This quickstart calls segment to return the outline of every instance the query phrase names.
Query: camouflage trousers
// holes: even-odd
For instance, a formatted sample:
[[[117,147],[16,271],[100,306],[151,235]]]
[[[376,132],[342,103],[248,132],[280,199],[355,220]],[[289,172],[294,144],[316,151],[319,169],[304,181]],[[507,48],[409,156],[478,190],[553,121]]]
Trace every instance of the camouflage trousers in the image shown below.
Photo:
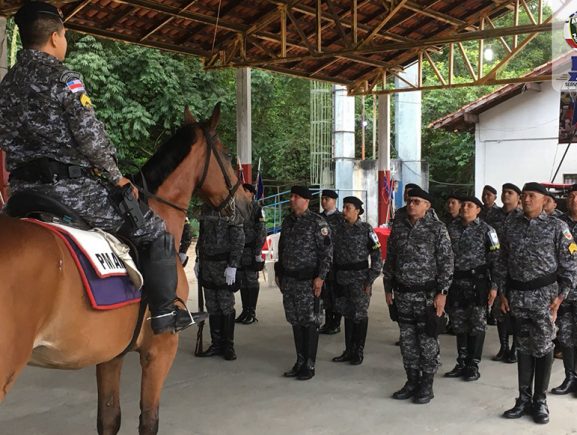
[[[259,279],[258,281],[259,273],[252,270],[243,269],[237,270],[237,277],[240,281],[240,289],[250,289],[259,288]]]
[[[315,299],[313,291],[312,282],[308,280],[304,281],[299,281],[289,277],[283,278],[281,287],[283,296],[283,305],[287,322],[294,326],[307,326],[320,324],[320,317],[318,311],[318,299],[315,304]]]
[[[368,310],[370,302],[370,295],[365,293],[362,287],[354,286],[342,290],[345,295],[336,299],[336,311],[341,314],[347,319],[351,319],[356,322],[366,319],[368,316]]]
[[[397,306],[399,316],[400,338],[400,342],[401,352],[405,369],[412,369],[421,371],[432,374],[436,373],[437,369],[440,364],[440,348],[438,339],[429,336],[426,332],[425,316],[427,307],[431,307],[433,303],[433,296],[422,292],[407,293],[395,292],[395,302]]]
[[[335,284],[334,279],[330,279],[325,280],[325,281],[321,295],[322,300],[324,306],[327,311],[338,311],[336,307],[336,301],[337,297],[335,293],[335,288],[336,282]]]
[[[207,310],[210,315],[229,315],[234,311],[235,303],[234,293],[227,289],[212,289],[204,288],[204,292],[205,302]]]
[[[109,232],[117,233],[124,223],[124,219],[118,212],[110,200],[108,190],[112,186],[106,186],[100,181],[88,178],[61,180],[53,184],[43,184],[15,182],[10,185],[13,192],[32,190],[53,198],[75,211],[91,225]],[[139,249],[145,246],[159,237],[166,229],[164,221],[150,209],[145,214],[145,223],[143,227],[135,230],[131,229],[121,234],[133,241]]]
[[[556,327],[552,319],[549,306],[557,292],[557,284],[539,289],[527,291],[518,291],[512,290],[509,295],[511,311],[511,314],[514,320],[516,341],[517,347],[520,352],[540,358],[552,351],[554,347],[553,341],[556,335]]]
[[[556,322],[558,329],[557,339],[559,340],[560,344],[566,347],[577,347],[577,301],[570,301],[566,300],[561,305],[558,312],[558,316]]]
[[[476,306],[472,304],[470,306],[464,307],[448,307],[447,310],[455,334],[478,335],[484,333],[487,325],[486,320],[486,311],[485,307]]]

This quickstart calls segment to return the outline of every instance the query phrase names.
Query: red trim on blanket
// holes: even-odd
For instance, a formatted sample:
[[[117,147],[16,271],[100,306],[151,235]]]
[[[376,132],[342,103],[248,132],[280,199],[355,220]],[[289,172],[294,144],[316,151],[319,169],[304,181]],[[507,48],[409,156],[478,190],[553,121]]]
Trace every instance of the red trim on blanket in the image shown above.
[[[79,273],[86,293],[93,309],[103,311],[122,307],[140,302],[141,298],[134,299],[114,304],[103,306],[97,305],[92,293],[91,287],[74,249],[66,238],[60,231],[60,229],[47,223],[34,219],[28,218],[24,218],[21,220],[38,225],[48,230],[62,240],[69,252],[76,266]]]

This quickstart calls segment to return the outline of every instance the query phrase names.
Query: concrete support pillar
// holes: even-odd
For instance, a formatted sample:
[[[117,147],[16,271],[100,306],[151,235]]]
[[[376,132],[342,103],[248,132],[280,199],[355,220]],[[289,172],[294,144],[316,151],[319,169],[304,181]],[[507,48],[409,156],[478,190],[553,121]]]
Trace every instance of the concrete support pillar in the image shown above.
[[[399,159],[403,161],[402,168],[402,188],[408,183],[416,183],[424,188],[428,188],[428,180],[422,180],[421,170],[421,91],[414,91],[410,92],[403,92],[395,94],[395,124],[396,134],[395,141]],[[414,64],[399,75],[411,83],[417,83],[418,71],[418,65]],[[395,85],[399,88],[408,88],[408,84],[395,77]],[[427,181],[424,186],[423,181]]]
[[[378,189],[378,225],[387,224],[391,213],[392,202],[390,198],[390,193],[386,187],[390,185],[390,139],[391,135],[390,114],[390,94],[378,95]]]
[[[341,208],[342,201],[342,197],[350,195],[353,188],[353,179],[355,151],[355,139],[354,135],[355,121],[355,98],[347,95],[347,87],[336,84],[333,89],[334,93],[334,124],[333,129],[334,149],[335,171],[335,190],[343,190],[339,199],[339,208]]]
[[[0,82],[3,78],[8,70],[7,43],[6,20],[5,17],[0,17]],[[8,192],[8,173],[5,164],[5,155],[3,151],[0,151],[0,209],[4,200],[7,200]]]
[[[245,182],[252,183],[252,141],[251,130],[252,126],[251,109],[251,68],[238,68],[236,74],[236,103],[237,139],[237,153],[243,168]]]

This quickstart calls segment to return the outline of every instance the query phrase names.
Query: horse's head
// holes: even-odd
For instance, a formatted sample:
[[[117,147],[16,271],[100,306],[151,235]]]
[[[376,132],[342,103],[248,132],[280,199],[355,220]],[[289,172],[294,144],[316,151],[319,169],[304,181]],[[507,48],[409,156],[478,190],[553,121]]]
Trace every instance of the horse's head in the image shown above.
[[[197,122],[187,107],[185,109],[184,124],[197,126],[199,140],[195,147],[203,148],[203,152],[196,155],[201,162],[197,177],[195,177],[195,189],[203,200],[210,205],[223,216],[230,217],[238,210],[243,219],[248,218],[251,208],[251,198],[242,187],[241,181],[237,177],[236,171],[232,167],[228,151],[219,139],[216,129],[220,119],[220,103],[215,106],[210,118],[201,122]]]

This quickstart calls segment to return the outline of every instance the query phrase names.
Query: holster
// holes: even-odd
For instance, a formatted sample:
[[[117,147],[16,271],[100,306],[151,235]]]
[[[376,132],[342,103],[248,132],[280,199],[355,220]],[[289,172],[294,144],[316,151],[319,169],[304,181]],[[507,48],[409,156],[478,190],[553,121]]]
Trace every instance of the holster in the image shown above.
[[[435,307],[432,305],[426,308],[425,315],[425,332],[429,337],[433,338],[437,338],[441,330],[442,326],[444,322],[442,316],[440,317],[437,316]]]
[[[388,305],[388,307],[390,318],[393,322],[398,322],[399,318],[398,308],[397,308],[395,300],[392,301],[394,302],[390,305]]]
[[[110,194],[110,198],[119,213],[124,219],[125,223],[129,225],[134,229],[142,228],[145,224],[144,213],[141,207],[147,207],[141,203],[134,195],[132,191],[132,184],[128,183],[121,187],[114,186]]]

